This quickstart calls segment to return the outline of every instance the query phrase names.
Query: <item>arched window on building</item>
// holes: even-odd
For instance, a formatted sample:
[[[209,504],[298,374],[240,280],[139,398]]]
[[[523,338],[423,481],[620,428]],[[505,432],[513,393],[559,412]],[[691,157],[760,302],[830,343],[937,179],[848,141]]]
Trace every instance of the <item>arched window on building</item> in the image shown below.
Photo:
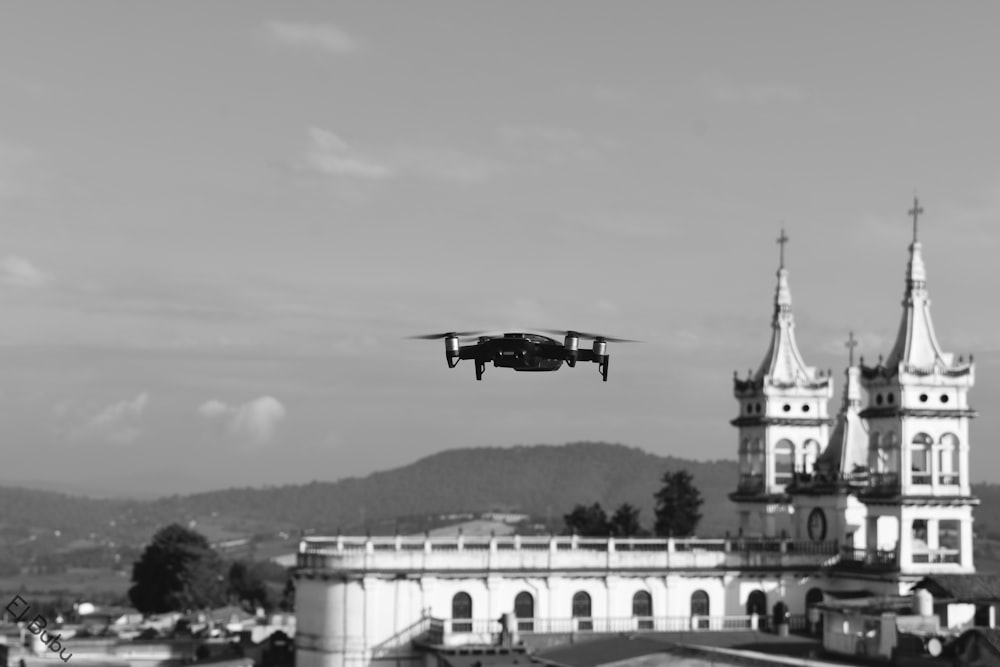
[[[803,445],[800,458],[800,470],[811,475],[814,471],[814,466],[819,455],[820,448],[820,444],[817,440],[808,439]]]
[[[452,602],[452,632],[472,632],[472,600],[470,595],[464,592],[460,592],[454,595]]]
[[[823,636],[823,615],[819,609],[815,609],[816,605],[823,601],[823,591],[817,588],[810,588],[806,593],[806,620],[809,624],[809,631],[815,635]]]
[[[795,462],[795,448],[793,443],[786,439],[778,441],[774,448],[774,468],[775,472],[774,483],[778,486],[784,486],[791,483],[793,477]]]
[[[766,595],[763,591],[755,590],[748,595],[746,606],[746,611],[747,615],[751,615],[756,614],[760,617],[766,619],[767,615],[767,604]]]
[[[709,623],[710,607],[708,594],[702,590],[696,590],[691,596],[690,604],[692,617],[699,617],[697,624],[697,628],[709,628]]]
[[[577,620],[576,628],[579,630],[593,630],[591,610],[591,598],[589,594],[583,591],[580,591],[574,594],[572,601],[572,617]]]
[[[940,443],[938,469],[939,478],[938,483],[944,485],[958,485],[960,482],[960,471],[959,460],[960,446],[958,437],[952,433],[946,433],[940,437]]]
[[[643,591],[639,591],[634,594],[632,604],[632,615],[637,618],[638,629],[653,629],[653,622],[652,599],[650,593]]]
[[[911,469],[911,484],[931,484],[931,471],[930,469],[933,440],[930,436],[924,433],[919,433],[913,438],[910,449]]]
[[[534,631],[534,599],[531,593],[525,591],[520,593],[515,597],[514,606],[514,612],[517,622],[519,631]]]

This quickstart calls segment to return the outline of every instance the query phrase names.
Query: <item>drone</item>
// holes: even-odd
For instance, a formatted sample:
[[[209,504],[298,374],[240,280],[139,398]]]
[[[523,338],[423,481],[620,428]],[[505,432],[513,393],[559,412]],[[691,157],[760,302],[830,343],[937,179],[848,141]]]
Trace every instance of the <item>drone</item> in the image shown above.
[[[538,372],[559,370],[564,362],[570,367],[574,367],[578,361],[596,363],[603,380],[607,382],[609,357],[607,350],[607,342],[638,342],[631,340],[573,331],[542,330],[552,334],[564,334],[563,343],[551,337],[534,333],[505,333],[501,335],[484,335],[488,332],[452,332],[414,336],[409,338],[427,340],[444,339],[446,359],[449,368],[454,368],[461,359],[474,360],[477,381],[481,381],[487,363],[491,362],[497,368],[511,368],[517,371]],[[579,349],[580,338],[593,338],[592,349]],[[476,343],[461,345],[460,338],[478,337]]]

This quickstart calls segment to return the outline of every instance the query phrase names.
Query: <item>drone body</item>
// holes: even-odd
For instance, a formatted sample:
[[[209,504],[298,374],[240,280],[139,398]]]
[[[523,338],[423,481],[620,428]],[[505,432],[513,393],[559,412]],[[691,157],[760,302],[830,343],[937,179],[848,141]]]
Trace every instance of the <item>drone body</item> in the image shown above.
[[[454,332],[413,337],[424,339],[444,339],[446,358],[449,368],[454,368],[462,359],[475,361],[476,379],[481,381],[487,363],[492,362],[494,367],[530,372],[556,371],[564,364],[573,368],[579,361],[596,363],[603,380],[607,382],[609,357],[607,350],[608,341],[631,342],[624,340],[566,330],[563,343],[542,334],[516,332],[485,336],[480,334],[476,343],[461,345],[460,337],[477,335],[477,332]],[[594,342],[591,349],[580,349],[580,337],[593,338]]]

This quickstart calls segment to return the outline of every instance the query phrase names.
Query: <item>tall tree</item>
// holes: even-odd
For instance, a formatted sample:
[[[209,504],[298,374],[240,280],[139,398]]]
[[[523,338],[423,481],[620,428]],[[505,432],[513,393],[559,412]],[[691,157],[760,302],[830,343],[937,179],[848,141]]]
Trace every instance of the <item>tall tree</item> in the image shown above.
[[[143,614],[159,613],[209,608],[225,604],[227,588],[224,563],[203,535],[176,524],[171,524],[157,532],[133,567],[132,579],[133,584],[129,591],[129,598],[133,606]]]
[[[229,594],[239,605],[249,612],[254,612],[258,607],[263,608],[265,612],[271,612],[276,605],[274,597],[261,573],[261,569],[255,564],[249,564],[243,561],[236,561],[231,564],[228,574]]]
[[[687,471],[682,469],[675,471],[666,471],[663,476],[661,488],[653,495],[656,501],[655,516],[655,533],[662,536],[687,537],[693,535],[701,517],[700,508],[703,502],[699,489],[694,485],[692,475]]]
[[[581,504],[576,505],[572,511],[564,516],[565,527],[567,533],[574,533],[581,536],[598,537],[607,537],[610,533],[611,528],[606,513],[599,503],[595,503],[589,507]]]
[[[609,523],[612,534],[617,537],[639,537],[648,535],[648,531],[644,530],[639,521],[639,516],[640,510],[628,503],[624,503],[617,508]]]

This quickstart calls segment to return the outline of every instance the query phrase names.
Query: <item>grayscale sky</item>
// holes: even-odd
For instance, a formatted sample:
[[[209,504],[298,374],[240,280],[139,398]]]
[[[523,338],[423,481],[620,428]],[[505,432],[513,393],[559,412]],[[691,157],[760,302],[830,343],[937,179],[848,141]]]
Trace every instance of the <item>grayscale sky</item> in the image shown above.
[[[854,330],[865,358],[887,353],[898,324],[915,192],[926,210],[920,227],[938,337],[947,351],[977,356],[972,453],[976,479],[1000,480],[1000,311],[995,307],[1000,211],[999,7],[993,3],[605,2],[218,2],[6,2],[0,9],[0,409],[4,442],[3,480],[159,490],[331,480],[401,465],[446,448],[604,440],[697,459],[736,458],[732,372],[758,366],[768,341],[780,227],[784,223],[799,344],[809,364],[835,370],[838,407],[848,331]],[[592,364],[545,375],[490,368],[478,384],[469,361],[447,370],[441,342],[401,340],[410,333],[476,329],[571,328],[645,340],[643,345],[613,345],[609,383]]]

